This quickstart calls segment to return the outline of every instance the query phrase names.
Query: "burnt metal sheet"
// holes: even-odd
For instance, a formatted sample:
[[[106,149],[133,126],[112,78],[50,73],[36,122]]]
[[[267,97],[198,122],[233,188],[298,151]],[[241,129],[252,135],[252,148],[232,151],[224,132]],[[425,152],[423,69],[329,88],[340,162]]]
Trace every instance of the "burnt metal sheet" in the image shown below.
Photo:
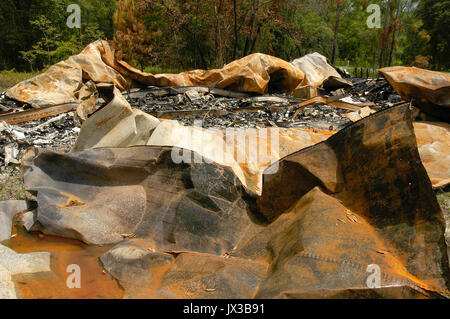
[[[148,296],[166,298],[236,298],[240,297],[271,298],[299,297],[325,289],[351,291],[358,288],[361,296],[370,297],[377,293],[368,288],[368,265],[378,265],[381,271],[380,288],[408,287],[420,293],[391,293],[400,296],[424,296],[427,292],[448,292],[450,274],[444,234],[444,222],[429,179],[420,160],[409,109],[403,105],[371,115],[337,133],[325,141],[287,156],[265,171],[261,196],[245,187],[231,169],[213,162],[175,164],[171,157],[171,147],[146,146],[94,149],[63,155],[44,150],[31,150],[25,155],[23,167],[26,189],[38,192],[38,222],[42,232],[78,239],[91,244],[123,243],[130,241],[155,255],[149,256],[143,251],[102,256],[104,267],[119,279],[131,281],[124,276],[119,256],[138,260],[136,265],[143,269],[127,274],[136,282],[148,280],[150,288],[129,287],[128,296]],[[147,260],[165,260],[163,264],[139,263],[140,258]],[[153,278],[144,270],[151,269]]]
[[[88,118],[83,124],[76,142],[73,151],[83,151],[91,148],[112,147],[122,147],[142,145],[176,147],[193,151],[222,165],[230,167],[245,186],[255,192],[261,192],[262,171],[268,166],[282,157],[294,152],[322,141],[334,133],[317,130],[275,128],[259,129],[210,130],[199,127],[185,126],[176,121],[168,120],[159,120],[136,109],[132,109],[117,89],[115,89],[111,102]],[[270,144],[272,136],[278,139],[274,143],[278,147],[269,147],[266,152],[266,156],[261,156],[256,159],[253,153],[259,146]],[[251,146],[242,144],[249,141],[251,137],[255,143]],[[241,140],[238,136],[248,136],[245,140]],[[243,158],[238,162],[239,153]]]
[[[15,215],[20,214],[18,213],[23,213],[33,208],[32,203],[25,200],[8,200],[6,201],[0,201],[0,242],[9,239],[11,236],[13,222]]]
[[[195,70],[184,72],[177,74],[157,74],[145,73],[133,67],[124,61],[114,61],[113,67],[121,74],[140,83],[157,86],[213,86],[220,89],[227,89],[232,91],[263,94],[271,87],[289,93],[302,84],[305,78],[305,74],[300,70],[283,60],[272,56],[259,53],[255,53],[225,65],[222,69],[204,70]]]
[[[155,74],[141,72],[124,61],[116,60],[115,51],[110,41],[99,40],[90,44],[79,54],[71,57],[52,66],[46,72],[30,79],[21,82],[6,91],[8,97],[31,105],[36,108],[78,101],[86,101],[96,93],[96,85],[105,84],[112,84],[122,92],[130,88],[133,80],[143,84],[162,87],[171,87],[198,86],[220,95],[238,97],[242,97],[249,93],[263,94],[272,89],[292,93],[296,88],[309,85],[320,86],[328,78],[332,77],[341,78],[335,69],[327,63],[326,58],[317,53],[306,56],[296,60],[291,63],[272,56],[259,53],[252,54],[230,63],[220,69],[206,70],[195,70],[174,74]],[[92,109],[96,105],[89,105],[88,109]],[[182,87],[175,90],[183,90]],[[222,90],[227,89],[235,92]]]
[[[113,59],[113,52],[107,41],[99,40],[88,45],[79,55],[73,56],[52,66],[45,72],[37,76],[19,83],[6,91],[6,96],[21,102],[29,104],[36,108],[52,105],[88,100],[94,93],[95,87],[92,83],[107,83],[114,84],[119,90],[123,91],[130,85],[128,80],[103,61],[109,61]]]
[[[442,188],[450,184],[450,125],[446,123],[432,122],[415,122],[413,123],[418,145],[420,156],[423,164],[426,169],[434,188]]]
[[[137,109],[132,109],[128,103],[117,88],[114,88],[112,99],[106,106],[99,110],[86,120],[83,124],[76,142],[73,148],[74,151],[79,151],[87,148],[100,147],[107,147],[113,144],[117,147],[121,147],[133,145],[145,145],[153,130],[159,123],[158,119]]]
[[[327,63],[327,59],[318,53],[310,54],[289,63],[281,59],[271,56],[259,53],[255,53],[225,65],[222,69],[206,70],[196,70],[184,72],[177,74],[159,74],[155,75],[142,72],[123,61],[115,61],[114,68],[122,74],[137,81],[148,85],[165,86],[213,86],[217,88],[226,88],[235,91],[262,94],[266,93],[269,87],[275,88],[285,92],[292,93],[296,88],[310,85],[316,87],[321,86],[329,77],[341,78],[337,71]]]
[[[450,127],[447,123],[435,122],[413,122],[414,130],[416,136],[420,157],[430,179],[434,189],[442,188],[450,184]],[[360,110],[361,111],[346,114],[345,116],[354,122],[368,116],[374,112],[374,111],[367,107]]]
[[[15,112],[3,114],[0,115],[0,121],[3,121],[9,124],[13,124],[20,123],[36,119],[48,117],[71,111],[76,109],[80,104],[77,102],[73,102],[71,103],[67,103],[50,106],[43,106],[42,108],[23,111],[21,112]]]
[[[294,60],[290,62],[290,63],[305,74],[305,81],[302,82],[302,86],[312,86],[317,87],[322,86],[325,81],[331,77],[333,77],[337,79],[341,78],[340,74],[329,64],[326,57],[316,52],[308,54],[300,58]],[[337,87],[343,87],[341,86],[337,85]]]
[[[279,236],[280,242],[273,243],[280,251],[273,257],[279,267],[274,267],[270,280],[287,289],[304,290],[296,287],[304,279],[293,274],[313,272],[318,280],[311,283],[316,288],[321,288],[321,282],[330,280],[325,288],[338,288],[340,267],[336,263],[346,263],[351,268],[359,269],[372,262],[379,265],[386,273],[388,282],[397,282],[399,273],[405,276],[401,280],[431,290],[448,290],[449,268],[444,236],[445,224],[430,181],[420,160],[409,108],[403,105],[374,114],[342,130],[324,142],[286,157],[279,162],[279,172],[274,175],[264,175],[262,196],[255,198],[252,210],[263,222],[272,224],[281,219],[293,218],[289,229],[303,234],[303,240],[283,243],[283,237]],[[270,283],[266,288],[262,286],[263,296],[272,295]],[[267,235],[262,233],[249,241],[257,242]],[[304,212],[305,208],[311,210],[310,214],[302,215],[295,212]],[[346,238],[345,233],[351,234],[351,238]],[[299,249],[302,253],[296,254]]]
[[[433,71],[412,67],[394,66],[380,69],[379,71],[386,79],[389,83],[402,98],[407,101],[414,100],[413,104],[421,109],[425,113],[450,123],[450,75],[440,72]]]
[[[250,221],[245,212],[245,204],[241,197],[241,184],[231,170],[212,164],[174,164],[171,158],[171,148],[157,147],[135,147],[115,149],[96,149],[64,155],[44,150],[30,150],[24,157],[25,187],[38,192],[38,212],[37,219],[46,233],[78,239],[90,244],[107,244],[119,242],[129,234],[133,234],[138,238],[152,238],[159,251],[195,251],[220,255],[231,250]]]

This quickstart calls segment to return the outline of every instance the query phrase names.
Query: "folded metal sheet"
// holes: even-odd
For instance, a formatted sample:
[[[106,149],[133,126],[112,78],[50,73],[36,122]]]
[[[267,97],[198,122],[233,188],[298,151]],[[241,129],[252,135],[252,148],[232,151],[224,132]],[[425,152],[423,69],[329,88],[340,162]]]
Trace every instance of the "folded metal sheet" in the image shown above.
[[[450,184],[450,127],[447,123],[433,122],[414,122],[413,124],[418,146],[419,153],[423,164],[428,174],[434,189],[442,188]],[[354,122],[366,117],[373,113],[373,110],[367,107],[355,112],[344,115]]]
[[[134,145],[145,145],[152,132],[159,124],[158,119],[146,113],[136,109],[132,109],[128,103],[117,88],[114,88],[112,100],[104,107],[91,116],[88,120],[84,122],[81,129],[77,140],[72,151],[80,151],[88,148],[109,147],[122,147]]]
[[[305,81],[302,82],[302,86],[308,86],[306,85],[317,87],[321,86],[328,78],[332,77],[337,78],[341,78],[340,74],[330,65],[328,63],[326,57],[316,52],[294,60],[290,63],[305,74]]]
[[[298,87],[309,86],[320,86],[327,79],[331,77],[341,78],[336,70],[328,64],[325,57],[317,53],[311,54],[290,63],[281,59],[266,54],[256,53],[232,62],[220,69],[206,70],[195,70],[174,74],[152,74],[142,72],[126,63],[115,58],[115,52],[111,42],[99,40],[90,44],[79,54],[56,64],[42,74],[22,82],[7,90],[6,95],[10,98],[29,104],[37,108],[45,106],[88,100],[95,92],[95,84],[104,83],[111,83],[122,92],[131,85],[131,79],[147,85],[162,86],[213,86],[219,89],[227,89],[238,92],[264,94],[271,88],[291,93]]]
[[[181,161],[185,156],[190,157],[190,153],[194,152],[221,165],[230,167],[245,187],[257,193],[261,192],[262,173],[266,167],[287,155],[322,141],[335,132],[315,130],[276,128],[254,129],[232,129],[222,130],[180,125],[179,121],[169,120],[159,120],[145,113],[130,107],[128,103],[116,88],[112,101],[106,106],[94,114],[82,125],[79,136],[72,151],[83,151],[91,148],[136,146],[141,145],[174,147],[185,150],[174,150]]]
[[[142,248],[138,251],[131,249],[113,250],[102,257],[103,266],[120,280],[127,281],[127,295],[172,298],[242,297],[271,298],[299,297],[326,289],[360,291],[362,296],[373,296],[372,288],[396,287],[391,296],[405,296],[401,287],[408,287],[420,293],[407,296],[427,295],[426,291],[449,292],[449,267],[444,235],[444,224],[430,181],[420,160],[409,109],[405,106],[398,106],[372,115],[340,131],[325,141],[287,156],[266,169],[261,196],[245,188],[230,168],[209,161],[180,163],[173,160],[173,147],[149,146],[95,149],[63,155],[44,150],[33,149],[28,151],[23,161],[25,187],[38,193],[38,221],[42,232],[78,239],[90,244],[125,243],[122,239],[133,237],[132,242]],[[379,282],[374,287],[371,283],[374,268],[380,270]],[[148,282],[143,288],[129,283]],[[127,267],[135,267],[126,274]]]
[[[432,290],[448,289],[449,269],[444,236],[445,224],[430,181],[420,160],[408,105],[403,105],[374,114],[345,128],[324,142],[286,157],[278,163],[278,174],[264,175],[263,194],[256,198],[250,210],[264,222],[272,224],[280,222],[292,232],[301,234],[302,240],[288,241],[280,234],[274,234],[272,259],[275,263],[265,284],[261,285],[259,296],[267,297],[276,295],[272,288],[275,284],[284,290],[303,291],[304,278],[297,273],[312,273],[317,280],[310,280],[310,288],[331,288],[338,289],[342,279],[340,263],[347,258],[346,267],[364,270],[368,264],[377,264],[386,276],[387,282],[397,282],[399,274],[403,277],[400,281]],[[247,243],[259,242],[268,235],[262,232],[248,238]],[[244,256],[259,258],[251,249]],[[355,276],[352,280],[360,280]]]
[[[226,88],[234,91],[264,94],[271,85],[283,91],[291,92],[305,80],[305,74],[284,60],[268,55],[257,53],[232,62],[221,69],[207,70],[196,70],[175,74],[160,74],[156,75],[141,72],[124,62],[116,60],[111,42],[99,40],[90,44],[79,54],[54,65],[45,72],[33,78],[24,81],[7,90],[6,95],[10,98],[29,104],[37,108],[52,105],[85,100],[94,95],[92,84],[83,84],[87,82],[94,83],[111,83],[122,92],[131,85],[131,79],[144,84],[159,86],[214,86],[218,88]]]
[[[175,152],[181,158],[193,152],[202,157],[224,166],[230,167],[234,173],[245,187],[255,193],[261,193],[262,179],[262,173],[268,166],[287,155],[320,142],[331,136],[332,132],[315,130],[276,128],[250,129],[232,129],[222,130],[216,129],[212,130],[194,126],[183,126],[176,121],[166,120],[161,123],[154,131],[146,145],[175,147],[181,150]]]
[[[112,83],[120,90],[124,90],[128,87],[127,80],[123,76],[103,61],[109,61],[114,59],[112,50],[107,41],[99,41],[90,44],[78,55],[69,58],[52,66],[45,72],[37,76],[19,83],[6,91],[6,96],[19,101],[30,104],[36,108],[53,105],[88,100],[95,92],[95,87],[92,83]]]
[[[445,123],[431,122],[414,122],[414,128],[419,150],[419,153],[423,164],[426,169],[434,188],[441,188],[450,184],[450,125]]]
[[[0,242],[10,238],[12,231],[13,219],[16,214],[26,211],[30,208],[30,203],[24,200],[10,200],[6,201],[1,201],[0,204]]]
[[[144,84],[159,86],[214,86],[218,88],[240,92],[244,92],[262,94],[266,93],[270,86],[276,89],[289,93],[302,84],[305,78],[305,74],[300,70],[283,60],[269,55],[259,53],[255,53],[232,62],[226,65],[221,69],[205,70],[195,70],[184,72],[177,74],[159,74],[155,75],[142,72],[123,61],[115,61],[114,68],[127,77]]]
[[[409,101],[414,100],[414,104],[424,112],[434,117],[450,122],[450,75],[445,73],[427,70],[413,67],[394,66],[380,69],[379,71],[386,79],[395,90],[404,100]]]

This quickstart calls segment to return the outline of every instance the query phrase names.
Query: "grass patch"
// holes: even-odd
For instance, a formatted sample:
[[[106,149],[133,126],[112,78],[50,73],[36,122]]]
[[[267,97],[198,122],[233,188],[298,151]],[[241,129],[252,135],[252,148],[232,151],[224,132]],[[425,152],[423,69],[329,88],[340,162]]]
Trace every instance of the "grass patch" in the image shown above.
[[[19,200],[23,200],[27,198],[27,193],[24,188],[23,181],[20,171],[16,167],[12,166],[8,166],[3,172],[0,176],[0,201],[10,200],[12,199]]]
[[[436,191],[436,195],[438,199],[440,205],[442,209],[446,214],[450,215],[450,191],[447,186],[445,189],[440,189]]]
[[[41,73],[42,72],[17,72],[13,69],[11,70],[6,70],[0,71],[0,92],[2,92],[18,83],[22,81],[33,77]]]
[[[347,71],[351,76],[357,77],[359,77],[361,76],[360,72],[361,67],[349,66],[336,66]],[[366,71],[368,68],[369,72],[368,74],[369,78],[378,78],[379,76],[378,69],[373,69],[370,67],[362,67],[363,71],[363,77],[364,79],[367,75]]]
[[[157,74],[167,73],[174,74],[181,73],[182,71],[182,70],[175,68],[171,68],[155,66],[148,66],[144,68],[144,72],[148,73]]]
[[[20,82],[31,78],[44,72],[45,69],[41,71],[35,72],[18,72],[14,69],[10,70],[0,70],[0,93]],[[175,68],[162,67],[158,66],[148,66],[144,68],[144,72],[155,74],[159,74],[166,73],[176,74],[182,72],[183,70]]]

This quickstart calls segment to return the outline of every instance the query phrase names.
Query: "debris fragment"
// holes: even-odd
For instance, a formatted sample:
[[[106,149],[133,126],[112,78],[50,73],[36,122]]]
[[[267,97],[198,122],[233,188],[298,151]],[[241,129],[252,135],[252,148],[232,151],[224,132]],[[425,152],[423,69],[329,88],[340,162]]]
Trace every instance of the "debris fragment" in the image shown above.
[[[0,242],[4,240],[9,239],[11,236],[13,221],[14,216],[19,213],[29,210],[33,206],[30,202],[23,200],[9,200],[7,201],[0,202]]]
[[[434,117],[442,120],[446,122],[450,122],[450,75],[440,72],[433,71],[412,67],[393,66],[378,70],[381,74],[405,101],[411,101],[424,112]]]
[[[0,299],[16,299],[17,297],[14,283],[12,279],[12,275],[23,274],[28,274],[40,272],[47,272],[51,271],[50,264],[50,260],[51,254],[48,252],[36,252],[24,254],[20,254],[5,246],[0,244]]]
[[[294,96],[297,98],[301,98],[310,99],[315,97],[318,95],[317,88],[315,87],[310,86],[306,86],[304,87],[298,88],[294,90]]]
[[[364,107],[357,111],[345,114],[344,116],[345,116],[354,122],[361,120],[361,119],[370,115],[376,112],[377,111],[373,110],[369,107]]]
[[[331,77],[341,78],[340,74],[329,64],[326,57],[316,52],[311,54],[306,55],[291,62],[291,64],[300,70],[305,74],[305,80],[301,86],[305,86],[309,85],[311,86],[318,87],[322,85],[324,81]]]
[[[133,233],[128,233],[130,234],[122,234],[120,235],[124,238],[134,238],[137,236]]]

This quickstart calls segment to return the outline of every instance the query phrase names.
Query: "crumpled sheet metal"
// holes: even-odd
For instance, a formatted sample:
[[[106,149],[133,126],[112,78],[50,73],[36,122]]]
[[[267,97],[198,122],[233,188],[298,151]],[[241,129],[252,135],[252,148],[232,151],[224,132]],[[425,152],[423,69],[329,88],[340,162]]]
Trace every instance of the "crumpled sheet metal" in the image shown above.
[[[160,123],[158,119],[144,112],[137,109],[133,109],[128,103],[117,88],[114,88],[112,100],[107,105],[94,114],[86,121],[83,124],[76,142],[72,151],[80,151],[88,148],[111,147],[111,143],[116,147],[123,147],[133,145],[145,145],[151,135],[152,132]]]
[[[449,267],[444,235],[444,224],[438,204],[425,170],[420,161],[410,115],[406,105],[379,112],[348,127],[325,141],[290,155],[278,161],[279,171],[264,176],[262,196],[244,189],[236,176],[229,168],[213,163],[175,164],[171,157],[171,147],[141,146],[116,149],[94,149],[63,155],[44,150],[30,150],[25,156],[23,167],[26,188],[38,193],[38,222],[45,233],[79,239],[90,244],[131,243],[140,247],[140,253],[114,252],[102,257],[103,266],[120,280],[151,283],[142,288],[137,284],[126,287],[128,297],[191,298],[290,298],[310,293],[327,296],[323,289],[336,291],[352,289],[367,290],[368,266],[376,263],[381,269],[381,287],[408,287],[427,295],[427,291],[445,292],[449,290]],[[127,267],[132,267],[132,258],[141,270],[125,274]],[[404,296],[402,288],[395,288],[390,296]],[[151,260],[165,260],[162,264],[153,264]],[[136,237],[123,243],[123,237]],[[151,277],[144,269],[151,269]],[[361,296],[372,296],[364,291]],[[169,252],[174,258],[166,257]]]
[[[132,108],[116,88],[112,101],[107,105],[92,115],[82,126],[77,140],[73,148],[73,152],[96,148],[108,147],[112,148],[145,145],[175,147],[182,149],[179,153],[181,158],[192,152],[199,154],[203,157],[221,165],[230,167],[246,188],[256,193],[261,193],[262,173],[266,167],[287,155],[320,142],[324,140],[335,132],[292,128],[242,129],[225,130],[209,129],[192,126],[184,126],[174,120],[161,120]]]
[[[450,155],[450,127],[447,123],[433,122],[413,122],[414,129],[417,141],[419,153],[424,166],[432,183],[434,189],[442,188],[450,184]],[[354,122],[373,114],[373,110],[367,107],[358,111],[346,114],[347,117]]]
[[[221,69],[205,70],[195,70],[184,72],[177,74],[159,74],[155,75],[142,72],[123,61],[116,61],[115,69],[126,76],[138,82],[149,85],[160,86],[212,86],[233,91],[263,94],[267,92],[270,85],[276,88],[289,93],[302,84],[305,78],[305,74],[301,70],[294,67],[284,60],[268,55],[259,53],[255,53],[232,62],[226,65]]]
[[[230,170],[213,164],[175,164],[171,157],[171,148],[157,147],[138,146],[130,148],[96,149],[64,155],[41,149],[31,149],[26,153],[24,161],[24,179],[27,188],[38,191],[38,210],[37,219],[47,232],[79,239],[90,244],[108,244],[121,242],[124,234],[134,234],[139,238],[152,238],[160,251],[197,251],[216,254],[231,250],[239,235],[249,222],[245,210],[245,204],[240,195],[240,182]]]
[[[272,224],[288,217],[290,213],[310,207],[314,210],[306,216],[293,215],[297,220],[291,227],[292,231],[302,232],[304,240],[285,244],[283,253],[276,257],[280,267],[273,269],[267,288],[260,287],[261,291],[271,292],[270,281],[276,282],[287,290],[293,289],[302,279],[293,275],[299,272],[312,271],[316,266],[316,259],[326,261],[322,269],[324,277],[331,280],[329,289],[333,281],[339,281],[337,273],[332,277],[334,260],[339,260],[344,256],[353,256],[350,267],[373,263],[379,265],[385,274],[395,277],[401,274],[408,283],[432,290],[449,290],[449,268],[444,235],[445,226],[440,209],[425,170],[419,158],[409,107],[404,105],[377,113],[343,129],[323,143],[290,155],[280,160],[278,174],[264,176],[262,196],[256,198],[251,210],[263,216],[262,220]],[[295,247],[301,247],[312,260],[305,264],[300,255],[291,255]],[[317,186],[321,186],[321,199],[314,211],[315,198],[308,198]],[[351,234],[351,239],[343,237],[345,233]],[[340,205],[330,205],[337,200]],[[322,223],[312,217],[321,218]],[[296,182],[302,177],[303,183]]]
[[[69,58],[52,66],[45,72],[37,76],[19,83],[6,91],[6,96],[13,99],[29,104],[36,108],[78,101],[86,101],[96,92],[94,83],[111,83],[123,92],[129,85],[128,80],[103,61],[110,61],[114,59],[113,52],[107,41],[98,41],[90,44],[78,55]]]
[[[422,162],[426,169],[434,188],[442,188],[450,184],[450,125],[446,123],[432,122],[413,122],[419,150],[419,152]]]
[[[331,77],[341,78],[340,74],[330,65],[329,65],[326,57],[316,52],[315,52],[294,60],[290,63],[305,74],[305,81],[303,81],[301,86],[308,86],[306,85],[317,87],[322,86],[325,80]]]
[[[311,86],[320,87],[329,77],[342,78],[339,74],[332,66],[328,64],[326,57],[317,53],[309,54],[290,63],[278,58],[272,56],[259,53],[255,53],[230,63],[225,66],[221,69],[207,70],[196,70],[185,72],[178,74],[159,74],[155,75],[142,72],[123,61],[116,61],[115,68],[122,74],[137,81],[148,85],[163,86],[214,86],[218,88],[226,88],[233,91],[245,92],[263,94],[267,92],[268,86],[272,85],[281,90],[290,93],[298,87]]]
[[[162,122],[154,131],[147,143],[150,146],[163,146],[179,148],[180,157],[191,152],[198,154],[205,158],[223,166],[230,167],[234,173],[239,179],[243,186],[253,192],[260,194],[262,190],[262,172],[270,165],[287,155],[320,142],[329,137],[333,133],[315,130],[276,128],[256,129],[210,130],[193,126],[184,126],[175,121],[167,120]]]
[[[445,120],[446,122],[450,122],[450,75],[440,72],[433,71],[412,67],[394,66],[380,69],[379,71],[394,89],[404,100],[409,101],[414,100],[414,105],[420,108],[423,112],[435,117]]]
[[[11,236],[13,221],[13,219],[16,214],[24,212],[30,210],[32,207],[32,203],[25,200],[9,200],[5,201],[0,201],[0,242],[9,239]]]
[[[303,58],[296,60],[291,63],[275,57],[259,53],[252,54],[228,64],[221,69],[205,70],[195,70],[174,74],[159,74],[155,75],[142,72],[126,63],[115,58],[115,52],[111,42],[102,40],[97,40],[89,45],[79,54],[54,65],[42,74],[22,82],[7,90],[6,95],[10,98],[29,104],[36,108],[70,102],[87,100],[96,93],[95,84],[108,83],[112,84],[122,92],[131,86],[131,79],[147,85],[162,86],[204,86],[228,89],[234,91],[264,94],[271,87],[290,93],[299,87],[310,85],[320,86],[330,76],[340,77],[336,70],[327,63],[326,58],[317,53],[311,54]]]

